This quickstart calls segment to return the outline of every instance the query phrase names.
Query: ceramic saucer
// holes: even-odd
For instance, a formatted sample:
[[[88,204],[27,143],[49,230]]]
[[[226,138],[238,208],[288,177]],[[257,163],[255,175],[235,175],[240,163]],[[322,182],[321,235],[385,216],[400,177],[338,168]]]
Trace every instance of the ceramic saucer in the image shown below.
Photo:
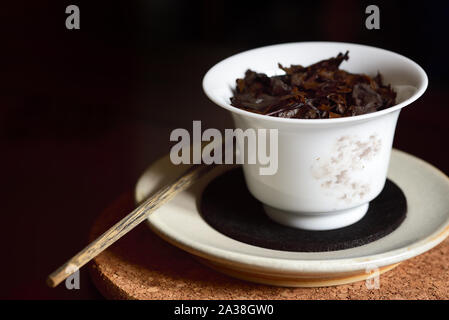
[[[181,193],[150,216],[147,223],[155,233],[172,244],[192,254],[205,264],[219,271],[234,277],[254,282],[280,286],[311,287],[337,285],[366,279],[392,269],[401,262],[426,252],[440,243],[449,235],[449,179],[439,170],[420,159],[398,150],[392,150],[388,178],[398,185],[407,196],[407,217],[398,228],[383,238],[355,248],[326,252],[292,252],[267,249],[239,242],[220,233],[207,224],[202,218],[198,209],[202,190],[215,177],[232,168],[223,166],[213,170],[190,189]],[[170,182],[183,172],[188,167],[173,165],[167,156],[153,163],[139,179],[135,191],[136,202],[140,202],[166,183]]]

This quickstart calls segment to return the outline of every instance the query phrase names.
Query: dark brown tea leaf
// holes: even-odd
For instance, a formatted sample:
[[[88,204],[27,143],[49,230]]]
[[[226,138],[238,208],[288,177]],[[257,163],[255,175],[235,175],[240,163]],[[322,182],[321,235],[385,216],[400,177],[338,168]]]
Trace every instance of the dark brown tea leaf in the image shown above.
[[[390,85],[383,85],[380,72],[373,78],[363,74],[353,74],[339,69],[340,64],[349,58],[348,51],[344,54],[340,53],[335,57],[315,63],[307,67],[299,65],[292,65],[288,67],[277,64],[286,74],[270,77],[265,74],[247,70],[243,79],[237,79],[231,102],[233,106],[252,112],[276,117],[310,119],[336,118],[359,115],[373,112],[388,108],[395,104],[396,93],[391,89]]]

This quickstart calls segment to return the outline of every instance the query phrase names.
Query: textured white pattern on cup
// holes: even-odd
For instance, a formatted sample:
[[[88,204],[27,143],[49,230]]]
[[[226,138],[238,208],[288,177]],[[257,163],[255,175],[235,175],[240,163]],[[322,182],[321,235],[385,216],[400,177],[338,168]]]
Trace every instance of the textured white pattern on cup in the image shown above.
[[[370,184],[353,177],[353,173],[363,171],[366,165],[379,154],[381,147],[381,141],[377,134],[373,133],[368,139],[364,141],[355,136],[342,136],[337,140],[329,157],[318,157],[312,167],[312,173],[315,179],[320,180],[322,188],[332,191],[338,199],[342,200],[349,203],[354,199],[362,199],[370,192]]]

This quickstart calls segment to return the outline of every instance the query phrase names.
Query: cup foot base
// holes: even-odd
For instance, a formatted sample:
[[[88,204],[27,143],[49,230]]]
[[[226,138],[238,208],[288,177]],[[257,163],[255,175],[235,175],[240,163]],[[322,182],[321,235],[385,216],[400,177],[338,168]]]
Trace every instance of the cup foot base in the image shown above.
[[[368,210],[369,202],[360,206],[349,209],[337,211],[329,213],[307,213],[287,211],[274,208],[263,204],[265,212],[269,218],[280,224],[301,229],[319,231],[336,229],[348,226],[362,219]]]

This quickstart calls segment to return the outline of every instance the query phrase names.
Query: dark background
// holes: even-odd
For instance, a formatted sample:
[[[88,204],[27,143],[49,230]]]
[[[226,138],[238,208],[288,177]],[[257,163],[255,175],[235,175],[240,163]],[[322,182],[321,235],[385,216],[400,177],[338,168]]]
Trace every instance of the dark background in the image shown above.
[[[37,1],[0,9],[2,53],[0,80],[1,105],[0,110],[1,175],[3,228],[0,232],[3,250],[0,298],[31,299],[58,299],[101,298],[83,269],[81,275],[81,290],[67,290],[63,285],[53,290],[45,286],[45,277],[86,244],[89,230],[96,216],[121,194],[132,189],[140,173],[155,159],[170,151],[169,133],[176,127],[191,129],[192,120],[202,120],[203,127],[232,128],[231,116],[206,99],[201,87],[202,76],[215,63],[228,56],[255,47],[284,42],[307,41],[344,41],[372,45],[395,51],[413,59],[425,69],[429,77],[429,87],[425,95],[401,113],[394,146],[424,159],[449,174],[448,132],[448,33],[449,3],[440,1],[413,2],[380,1],[366,2],[353,0],[341,1],[207,1],[148,0],[144,1]],[[81,12],[81,30],[65,29],[65,7],[70,4],[78,5]],[[365,29],[365,9],[371,3],[380,7],[381,30]]]

